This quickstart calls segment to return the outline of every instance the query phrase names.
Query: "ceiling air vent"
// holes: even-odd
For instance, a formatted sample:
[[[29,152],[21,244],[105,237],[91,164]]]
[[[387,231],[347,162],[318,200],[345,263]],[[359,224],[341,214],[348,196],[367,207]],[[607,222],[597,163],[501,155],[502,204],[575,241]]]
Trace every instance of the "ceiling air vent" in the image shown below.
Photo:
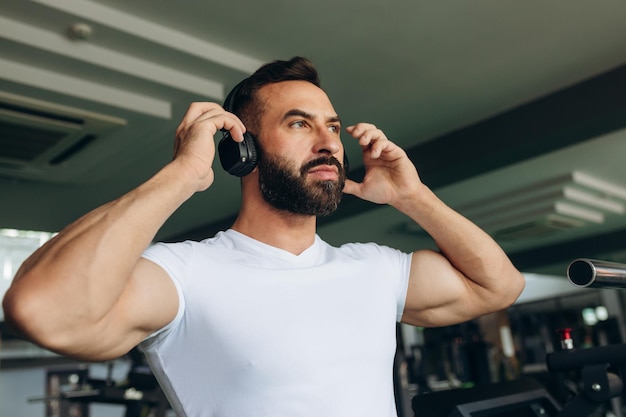
[[[470,202],[454,208],[459,212],[471,220],[499,241],[508,242],[530,241],[578,231],[592,232],[605,224],[626,215],[626,186],[605,180],[580,171],[573,171],[555,177],[547,178]],[[413,221],[399,223],[391,232],[426,237],[426,232]]]
[[[63,164],[93,142],[101,139],[115,130],[126,125],[126,121],[118,118],[21,96],[0,92],[0,173],[7,175],[42,175]]]
[[[582,228],[589,229],[602,224],[614,217],[626,215],[626,188],[618,184],[609,182],[580,171],[575,171],[544,180],[486,198],[457,209],[495,237],[504,240],[518,240],[535,239]]]
[[[497,230],[493,233],[495,238],[507,240],[530,239],[540,238],[570,229],[579,228],[585,226],[585,222],[583,221],[554,214],[549,214],[544,217],[536,220]]]

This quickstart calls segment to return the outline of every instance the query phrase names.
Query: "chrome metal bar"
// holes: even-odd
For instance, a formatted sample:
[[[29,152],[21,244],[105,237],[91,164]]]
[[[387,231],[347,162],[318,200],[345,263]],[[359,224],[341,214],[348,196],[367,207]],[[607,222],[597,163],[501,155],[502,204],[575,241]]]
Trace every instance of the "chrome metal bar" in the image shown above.
[[[599,288],[626,288],[626,264],[583,258],[574,260],[570,263],[567,269],[567,276],[571,283],[578,287]]]

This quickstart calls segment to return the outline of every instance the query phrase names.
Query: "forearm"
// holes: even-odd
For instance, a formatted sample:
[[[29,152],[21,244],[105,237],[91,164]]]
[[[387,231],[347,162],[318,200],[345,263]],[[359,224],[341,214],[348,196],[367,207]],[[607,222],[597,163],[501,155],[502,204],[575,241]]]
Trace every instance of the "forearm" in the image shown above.
[[[181,180],[180,170],[172,164],[166,167],[147,182],[125,195],[87,214],[63,230],[53,239],[33,254],[21,267],[5,297],[4,306],[7,319],[16,324],[27,334],[41,334],[95,323],[102,319],[117,301],[142,253],[166,219],[187,199],[194,193],[193,184]]]

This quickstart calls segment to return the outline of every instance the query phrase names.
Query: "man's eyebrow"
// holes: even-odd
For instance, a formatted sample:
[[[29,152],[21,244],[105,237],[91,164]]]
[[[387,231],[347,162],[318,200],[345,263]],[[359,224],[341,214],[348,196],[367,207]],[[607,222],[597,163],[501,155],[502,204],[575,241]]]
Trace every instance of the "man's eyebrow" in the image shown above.
[[[317,115],[308,112],[300,109],[291,109],[284,114],[283,119],[284,120],[295,116],[304,118],[312,120],[317,118]],[[341,125],[341,120],[339,116],[333,116],[327,118],[327,122],[336,123],[340,123]]]

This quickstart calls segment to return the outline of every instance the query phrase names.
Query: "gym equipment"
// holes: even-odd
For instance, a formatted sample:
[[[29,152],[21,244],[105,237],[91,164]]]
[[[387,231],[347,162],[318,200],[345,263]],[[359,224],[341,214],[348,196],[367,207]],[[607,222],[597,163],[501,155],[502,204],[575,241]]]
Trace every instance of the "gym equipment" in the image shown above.
[[[416,417],[554,417],[558,416],[559,406],[544,387],[534,379],[526,378],[513,381],[481,385],[470,388],[464,388],[433,392],[415,396],[412,401],[412,407]]]
[[[571,283],[578,287],[599,288],[626,288],[626,265],[618,263],[583,258],[579,258],[570,263],[567,270],[567,276]]]
[[[143,362],[143,356],[135,347],[128,355],[131,360],[131,366],[124,381],[116,382],[111,377],[113,366],[112,361],[108,365],[108,376],[104,379],[97,379],[89,377],[86,365],[79,365],[72,368],[58,369],[49,369],[47,373],[47,384],[46,395],[42,397],[29,398],[29,402],[45,401],[46,405],[46,415],[50,417],[62,417],[67,415],[78,416],[88,415],[88,404],[92,403],[111,404],[117,404],[125,407],[124,417],[164,417],[170,408],[169,403],[151,371]]]
[[[612,399],[624,394],[623,378],[626,373],[626,344],[619,344],[579,349],[574,347],[570,329],[562,329],[560,333],[562,350],[548,354],[545,359],[548,370],[551,374],[569,373],[577,376],[579,388],[575,396],[564,404],[559,405],[538,381],[526,378],[515,381],[481,385],[466,389],[458,389],[422,394],[413,398],[412,405],[415,417],[589,417],[600,407]],[[567,270],[568,279],[576,286],[594,288],[626,288],[626,264],[581,258],[571,262]]]

